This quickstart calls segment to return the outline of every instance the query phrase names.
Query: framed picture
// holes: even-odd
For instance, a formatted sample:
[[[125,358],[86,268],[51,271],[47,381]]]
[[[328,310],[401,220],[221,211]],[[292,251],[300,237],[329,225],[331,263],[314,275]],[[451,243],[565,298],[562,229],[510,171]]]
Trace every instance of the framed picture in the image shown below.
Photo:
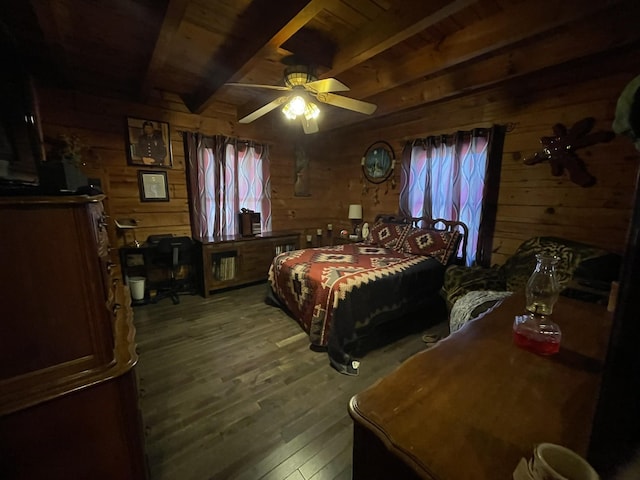
[[[161,201],[169,201],[169,193],[167,179],[167,173],[163,171],[142,171],[138,171],[138,178],[140,198],[141,202]]]
[[[361,164],[364,176],[370,182],[377,184],[381,183],[388,179],[393,172],[395,165],[395,154],[390,144],[384,141],[378,141],[369,146],[362,158]]]
[[[168,168],[172,168],[173,161],[172,156],[169,125],[168,123],[147,119],[127,117],[128,149],[128,162],[130,165],[153,166]]]

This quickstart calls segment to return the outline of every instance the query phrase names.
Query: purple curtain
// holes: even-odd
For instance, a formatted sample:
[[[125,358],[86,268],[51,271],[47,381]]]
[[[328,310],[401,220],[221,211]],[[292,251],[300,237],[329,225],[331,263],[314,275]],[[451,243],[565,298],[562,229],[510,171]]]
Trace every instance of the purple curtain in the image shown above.
[[[486,174],[488,166],[488,148],[491,138],[491,129],[476,129],[450,135],[436,136],[407,142],[403,150],[401,170],[400,213],[414,217],[426,216],[458,220],[463,222],[470,228],[466,254],[468,265],[475,261],[480,227],[483,211],[483,202]]]
[[[255,144],[223,136],[207,136],[197,133],[186,132],[184,137],[185,145],[187,178],[192,234],[196,238],[218,237],[238,234],[237,215],[242,207],[261,213],[262,231],[271,231],[271,203],[270,170],[268,146]]]
[[[235,151],[235,171],[233,175],[237,182],[237,200],[239,208],[245,208],[261,213],[261,225],[262,231],[271,231],[271,198],[270,165],[267,145],[261,145],[245,142],[236,142],[233,147]]]

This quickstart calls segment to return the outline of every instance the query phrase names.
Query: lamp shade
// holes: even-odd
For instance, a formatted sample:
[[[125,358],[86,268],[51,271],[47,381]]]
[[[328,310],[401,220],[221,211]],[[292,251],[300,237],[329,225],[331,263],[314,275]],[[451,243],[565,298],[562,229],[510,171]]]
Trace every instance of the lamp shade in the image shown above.
[[[362,219],[362,205],[358,204],[351,204],[350,206],[349,204],[348,218],[351,219],[355,219],[359,220]]]

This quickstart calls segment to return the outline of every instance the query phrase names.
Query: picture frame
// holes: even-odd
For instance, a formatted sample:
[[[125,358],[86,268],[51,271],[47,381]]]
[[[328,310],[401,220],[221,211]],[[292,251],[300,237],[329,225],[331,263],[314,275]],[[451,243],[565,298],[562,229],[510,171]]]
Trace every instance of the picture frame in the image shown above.
[[[170,137],[170,128],[169,123],[150,119],[131,117],[126,117],[127,139],[127,157],[129,165],[151,167],[172,168],[173,162],[172,151]]]
[[[138,179],[140,199],[143,202],[168,202],[170,199],[166,171],[150,171],[138,170]]]
[[[362,170],[365,178],[370,182],[375,184],[379,184],[387,180],[391,175],[395,167],[395,154],[390,144],[385,141],[377,141],[368,147],[361,161]]]

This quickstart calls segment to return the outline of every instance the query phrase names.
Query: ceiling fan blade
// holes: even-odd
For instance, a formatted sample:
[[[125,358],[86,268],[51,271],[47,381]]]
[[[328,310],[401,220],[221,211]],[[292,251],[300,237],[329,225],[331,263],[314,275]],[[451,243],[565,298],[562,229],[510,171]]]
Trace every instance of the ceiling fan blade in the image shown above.
[[[249,114],[238,120],[239,122],[244,124],[249,123],[257,119],[283,104],[289,99],[288,95],[284,96],[281,96],[269,103]]]
[[[275,90],[284,91],[289,91],[292,89],[289,87],[281,86],[267,85],[257,84],[235,83],[231,82],[229,83],[225,83],[226,86],[246,87],[249,88],[259,88]]]
[[[301,120],[303,128],[305,134],[310,134],[315,133],[319,131],[318,125],[316,119],[312,118],[308,120],[303,116],[302,115]]]
[[[316,97],[318,101],[331,105],[369,115],[373,113],[378,107],[374,104],[330,93],[318,93]]]
[[[323,79],[314,81],[304,84],[304,88],[311,91],[315,93],[321,93],[343,91],[349,91],[350,89],[345,85],[341,82],[334,78]]]

